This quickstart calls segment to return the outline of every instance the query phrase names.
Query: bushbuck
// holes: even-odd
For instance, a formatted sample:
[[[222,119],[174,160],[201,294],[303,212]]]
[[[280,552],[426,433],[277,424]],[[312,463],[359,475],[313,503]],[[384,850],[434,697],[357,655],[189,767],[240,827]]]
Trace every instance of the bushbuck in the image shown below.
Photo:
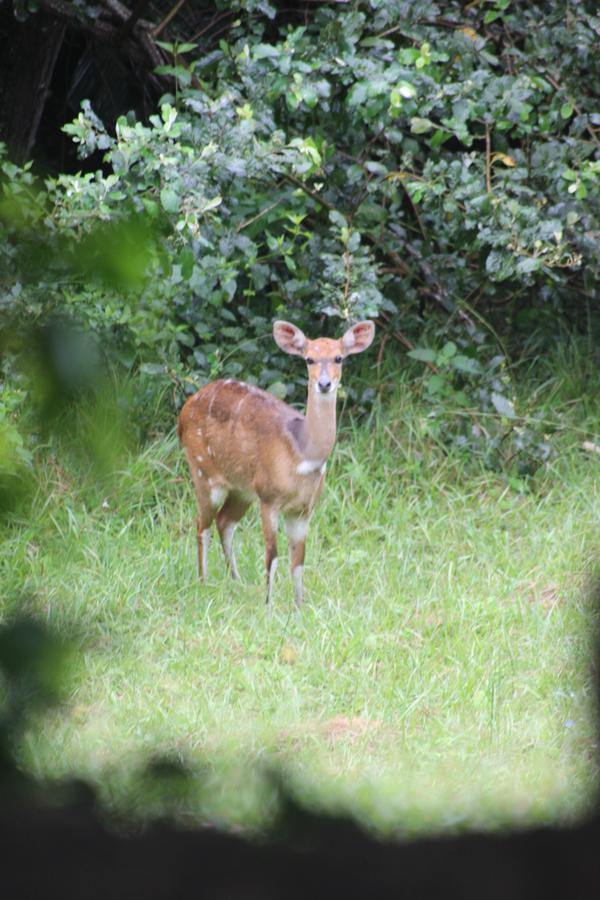
[[[188,461],[198,502],[198,564],[201,578],[206,578],[211,525],[215,518],[227,564],[233,577],[238,578],[232,543],[234,530],[255,497],[260,500],[260,512],[265,544],[267,604],[271,601],[277,561],[277,532],[280,513],[284,517],[296,604],[299,608],[303,601],[303,572],[306,540],[310,518],[323,488],[327,461],[336,440],[336,397],[345,357],[367,350],[374,337],[374,324],[366,320],[350,327],[338,341],[323,337],[311,341],[293,323],[275,321],[272,334],[281,351],[304,358],[308,369],[308,394],[305,416],[271,394],[252,385],[229,379],[209,383],[186,401],[179,418],[178,433]]]

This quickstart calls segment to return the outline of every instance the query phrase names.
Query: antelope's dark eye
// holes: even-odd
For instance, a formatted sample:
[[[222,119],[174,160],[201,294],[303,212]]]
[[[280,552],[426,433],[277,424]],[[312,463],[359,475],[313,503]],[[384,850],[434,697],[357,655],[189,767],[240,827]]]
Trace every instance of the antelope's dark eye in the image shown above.
[[[314,365],[315,360],[307,356],[306,361],[307,365]]]
[[[339,355],[334,358],[334,362],[337,364],[341,364],[343,361],[343,357]]]

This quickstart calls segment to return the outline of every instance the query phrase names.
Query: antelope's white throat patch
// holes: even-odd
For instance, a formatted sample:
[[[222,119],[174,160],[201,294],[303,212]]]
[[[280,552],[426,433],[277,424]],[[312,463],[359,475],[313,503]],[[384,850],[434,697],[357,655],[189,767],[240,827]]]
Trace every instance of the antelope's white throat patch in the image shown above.
[[[324,464],[323,460],[302,460],[298,465],[296,469],[296,473],[303,475],[310,474],[318,470],[322,472],[324,471]]]

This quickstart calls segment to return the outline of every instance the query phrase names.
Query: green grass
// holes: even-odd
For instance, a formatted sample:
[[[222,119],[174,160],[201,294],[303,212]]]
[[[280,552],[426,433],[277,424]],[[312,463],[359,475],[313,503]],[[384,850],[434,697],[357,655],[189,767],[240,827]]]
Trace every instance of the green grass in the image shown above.
[[[595,786],[595,734],[590,669],[591,628],[596,617],[591,591],[600,533],[599,460],[579,449],[582,432],[592,436],[599,419],[597,403],[564,404],[580,432],[563,431],[555,458],[537,475],[530,493],[515,493],[502,476],[468,468],[426,441],[419,426],[426,413],[408,387],[398,387],[382,412],[362,423],[345,422],[308,540],[305,609],[295,613],[283,533],[280,538],[281,563],[272,614],[265,613],[260,526],[254,510],[235,534],[241,585],[228,580],[217,540],[211,545],[209,583],[197,583],[193,495],[174,438],[160,438],[129,459],[105,493],[47,457],[38,465],[39,489],[29,518],[5,528],[1,572],[5,595],[28,596],[27,606],[60,631],[72,635],[78,648],[64,704],[30,727],[20,749],[23,765],[41,777],[77,774],[98,782],[110,802],[133,802],[132,774],[151,756],[174,753],[202,773],[202,814],[240,824],[260,823],[268,798],[260,773],[267,767],[282,769],[310,803],[348,808],[371,827],[388,831],[538,821],[577,816],[589,806]],[[556,377],[549,388],[556,415],[561,411]]]

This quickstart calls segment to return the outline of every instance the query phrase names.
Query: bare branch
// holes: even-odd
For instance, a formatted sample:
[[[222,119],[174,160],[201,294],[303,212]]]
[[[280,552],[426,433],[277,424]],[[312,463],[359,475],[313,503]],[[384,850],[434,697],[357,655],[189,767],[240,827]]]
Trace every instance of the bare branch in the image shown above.
[[[157,38],[172,20],[187,1],[188,0],[177,0],[174,6],[161,22],[153,29],[153,37]]]

